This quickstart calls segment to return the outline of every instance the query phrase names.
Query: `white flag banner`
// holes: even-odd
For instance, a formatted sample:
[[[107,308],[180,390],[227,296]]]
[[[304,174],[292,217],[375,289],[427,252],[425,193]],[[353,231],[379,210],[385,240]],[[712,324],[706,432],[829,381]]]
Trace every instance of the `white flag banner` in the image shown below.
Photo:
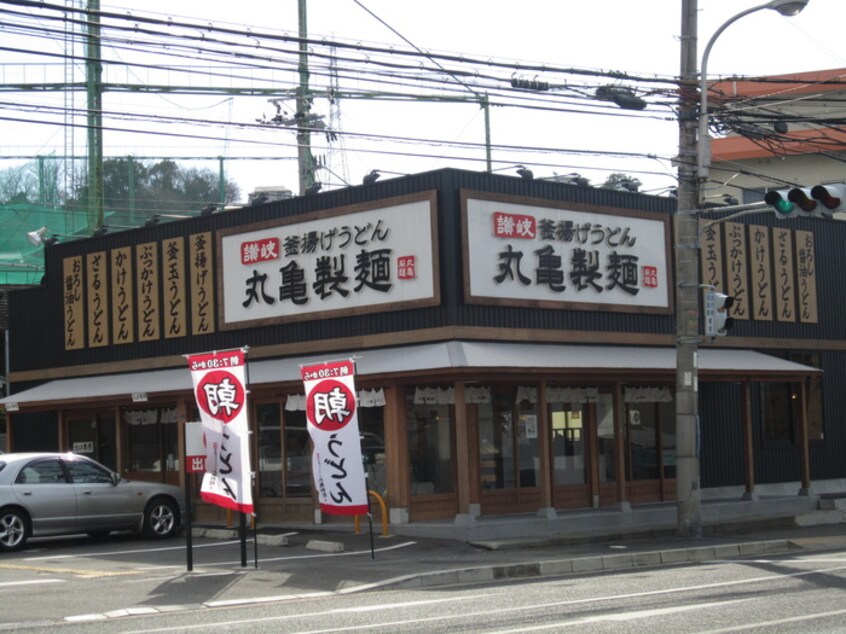
[[[254,515],[251,486],[251,473],[249,447],[249,431],[245,381],[246,369],[246,357],[244,349],[191,355],[186,355],[192,376],[196,401],[202,419],[206,452],[206,466],[201,488],[201,498],[205,501],[222,507]]]
[[[329,514],[342,515],[362,515],[368,513],[367,489],[362,459],[357,410],[355,383],[355,368],[352,360],[345,360],[300,367],[305,389],[306,409],[308,429],[314,447],[312,457],[312,472],[322,511]]]

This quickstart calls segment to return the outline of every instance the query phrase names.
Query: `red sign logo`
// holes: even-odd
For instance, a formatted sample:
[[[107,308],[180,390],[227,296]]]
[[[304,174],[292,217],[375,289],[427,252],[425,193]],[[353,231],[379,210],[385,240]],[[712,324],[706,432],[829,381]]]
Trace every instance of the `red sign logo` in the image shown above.
[[[651,266],[642,266],[642,286],[650,288],[658,288],[658,271],[657,267]]]
[[[267,238],[256,241],[250,241],[242,243],[240,250],[242,264],[247,265],[265,261],[269,261],[279,259],[280,255],[280,240],[277,238]]]
[[[501,212],[493,212],[493,228],[494,236],[499,238],[520,239],[534,239],[537,234],[537,225],[534,217],[527,215],[516,214]]]
[[[402,256],[397,259],[398,279],[414,279],[416,276],[416,260],[415,256]]]
[[[238,416],[245,402],[245,396],[244,389],[240,381],[228,371],[217,370],[208,372],[203,378],[196,389],[196,400],[201,409],[214,418],[227,424]]]
[[[306,406],[307,418],[319,430],[331,432],[336,431],[347,425],[352,419],[355,413],[356,404],[354,395],[345,384],[333,379],[326,379],[317,384],[311,391]]]

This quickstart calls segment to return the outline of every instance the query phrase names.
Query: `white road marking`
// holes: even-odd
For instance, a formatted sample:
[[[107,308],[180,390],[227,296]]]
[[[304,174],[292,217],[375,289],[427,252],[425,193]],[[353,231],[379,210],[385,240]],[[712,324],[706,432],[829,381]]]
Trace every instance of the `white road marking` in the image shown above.
[[[751,629],[768,628],[781,625],[837,616],[846,615],[846,610],[838,610],[834,611],[804,615],[763,622],[751,623],[718,630],[710,630],[699,634],[724,634],[730,632],[734,632]]]
[[[31,580],[12,582],[0,582],[0,587],[8,587],[30,585],[39,584],[60,583],[64,583],[66,580],[58,579],[41,579],[37,580]]]
[[[162,552],[180,550],[184,551],[188,546],[184,545],[155,548],[139,547],[139,548],[108,552],[100,552],[54,555],[38,557],[31,557],[24,559],[27,561],[37,561],[95,557],[100,557],[141,553]],[[240,540],[233,540],[231,541],[216,542],[208,544],[192,545],[192,549],[220,547],[225,545],[240,544]]]
[[[494,631],[490,634],[519,634],[524,632],[548,630],[553,629],[558,630],[562,628],[611,622],[624,622],[632,620],[668,615],[702,609],[720,608],[724,606],[754,600],[750,598],[746,598],[726,601],[678,606],[673,607],[631,611],[600,615],[568,621],[563,621],[535,626],[522,626],[516,629]]]

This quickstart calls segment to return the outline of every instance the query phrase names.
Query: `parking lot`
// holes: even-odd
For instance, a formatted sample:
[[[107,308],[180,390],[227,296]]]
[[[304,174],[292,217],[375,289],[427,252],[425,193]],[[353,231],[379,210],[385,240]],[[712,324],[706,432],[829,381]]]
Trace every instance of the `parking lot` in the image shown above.
[[[192,538],[192,570],[188,572],[188,557],[185,537],[152,542],[135,536],[117,534],[102,538],[78,537],[32,540],[25,550],[0,555],[0,628],[46,620],[53,621],[117,614],[124,610],[158,610],[198,608],[252,601],[325,594],[336,590],[337,574],[326,574],[340,556],[347,564],[352,559],[360,560],[361,583],[379,577],[380,560],[393,557],[388,554],[408,549],[412,543],[400,538],[380,539],[376,546],[376,560],[371,560],[369,536],[349,534],[330,536],[293,532],[275,535],[271,543],[287,542],[287,545],[269,546],[261,535],[257,549],[251,533],[244,549],[239,539]],[[314,542],[334,544],[341,552],[314,549]]]

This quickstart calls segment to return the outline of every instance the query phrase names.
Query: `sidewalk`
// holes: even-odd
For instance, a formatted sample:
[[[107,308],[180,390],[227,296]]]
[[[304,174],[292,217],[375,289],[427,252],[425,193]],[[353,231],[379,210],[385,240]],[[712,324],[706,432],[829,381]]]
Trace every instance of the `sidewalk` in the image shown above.
[[[736,523],[711,526],[702,538],[679,538],[670,530],[638,530],[605,539],[561,538],[539,538],[492,540],[477,542],[396,535],[381,536],[374,524],[374,555],[371,560],[370,536],[365,522],[359,535],[347,530],[317,530],[312,526],[299,529],[264,526],[257,526],[259,570],[254,569],[253,547],[250,543],[244,575],[224,596],[206,604],[211,607],[296,598],[334,593],[348,593],[379,589],[435,587],[459,583],[483,583],[506,579],[527,578],[624,570],[648,566],[680,564],[744,557],[767,557],[776,555],[846,548],[846,523],[799,527],[785,527],[771,521],[768,527],[751,523],[739,527]],[[195,527],[194,535],[213,538],[237,538],[237,531],[219,527]],[[272,585],[274,592],[268,593],[268,572],[283,572]],[[253,531],[248,529],[247,539],[252,539]]]

